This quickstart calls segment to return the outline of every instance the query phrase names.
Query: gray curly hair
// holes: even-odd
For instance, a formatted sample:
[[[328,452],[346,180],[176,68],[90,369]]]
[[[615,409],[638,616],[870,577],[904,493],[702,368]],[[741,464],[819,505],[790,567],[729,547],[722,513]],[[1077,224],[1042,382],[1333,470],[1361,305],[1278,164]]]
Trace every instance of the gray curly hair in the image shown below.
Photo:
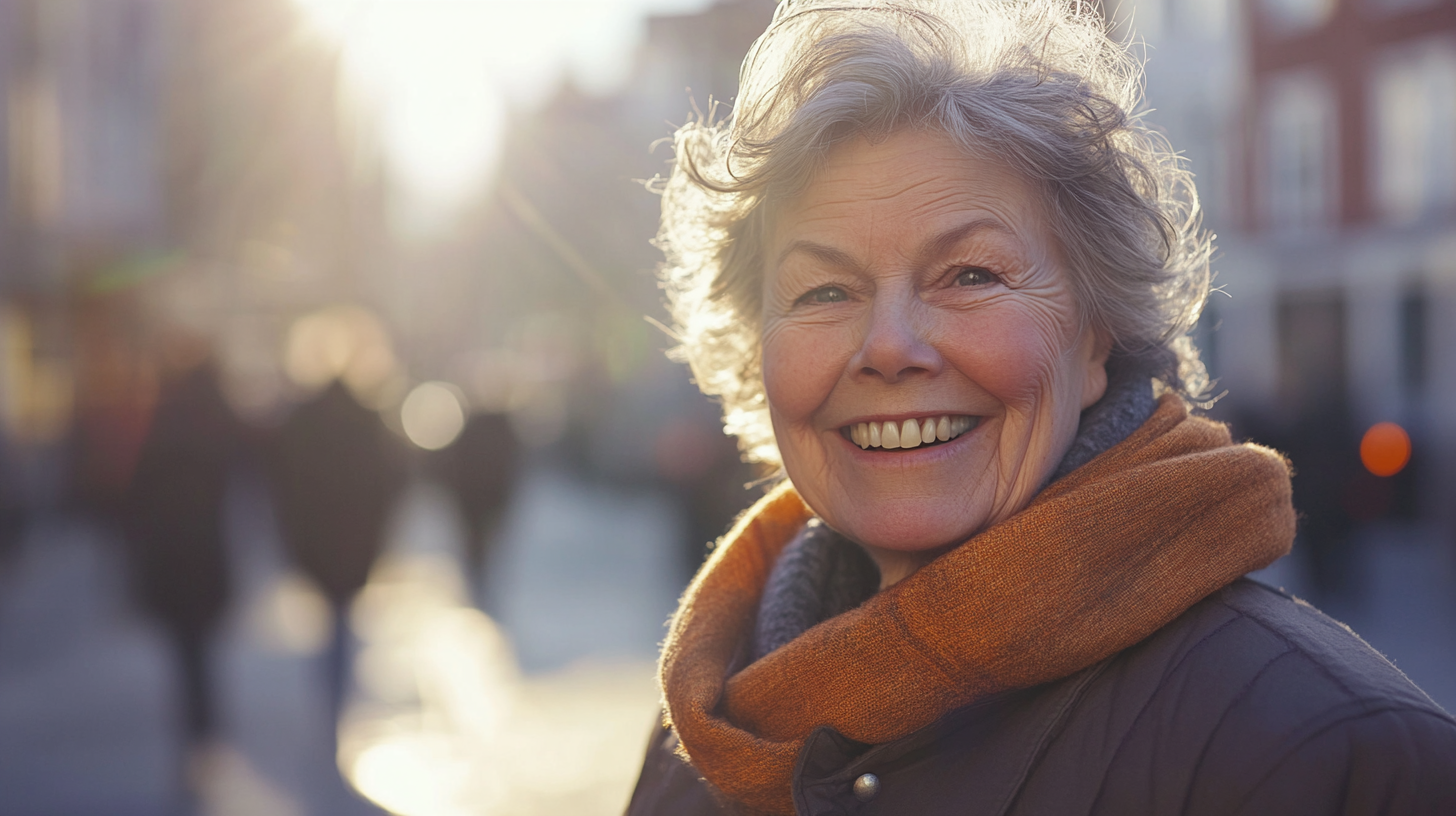
[[[673,171],[664,184],[659,245],[667,257],[661,273],[680,343],[675,356],[690,365],[699,388],[722,401],[725,425],[750,460],[779,465],[761,373],[760,344],[763,252],[776,209],[805,189],[833,146],[855,138],[884,139],[901,128],[940,129],[972,153],[995,158],[1020,172],[1043,192],[1051,230],[1067,258],[1083,319],[1112,340],[1114,357],[1134,358],[1168,389],[1196,399],[1209,383],[1189,334],[1209,292],[1210,237],[1202,231],[1193,177],[1162,137],[1146,128],[1134,114],[1141,101],[1141,68],[1125,47],[1108,39],[1099,12],[1075,0],[875,0],[851,3],[822,0],[784,0],[743,63],[738,101],[731,116],[719,120],[711,111],[677,130]]]

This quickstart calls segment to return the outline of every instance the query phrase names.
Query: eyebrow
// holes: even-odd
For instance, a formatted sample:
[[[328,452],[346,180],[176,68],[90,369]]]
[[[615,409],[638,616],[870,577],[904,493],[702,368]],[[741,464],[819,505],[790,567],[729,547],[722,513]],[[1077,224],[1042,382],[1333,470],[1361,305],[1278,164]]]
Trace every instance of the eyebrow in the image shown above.
[[[923,243],[919,252],[919,257],[926,259],[950,253],[962,240],[980,231],[992,231],[1011,235],[1011,230],[998,220],[988,217],[973,220],[932,237]]]
[[[806,239],[795,239],[779,254],[776,265],[781,265],[791,255],[797,253],[804,253],[827,265],[848,269],[859,270],[861,266],[848,253],[830,246]]]
[[[928,258],[949,253],[963,240],[974,233],[988,230],[1008,234],[1012,231],[994,217],[973,220],[947,230],[926,240],[919,249],[919,257]],[[780,252],[776,265],[781,265],[791,254],[804,253],[827,265],[857,271],[861,270],[861,265],[847,252],[818,242],[806,239],[798,239],[793,241]]]

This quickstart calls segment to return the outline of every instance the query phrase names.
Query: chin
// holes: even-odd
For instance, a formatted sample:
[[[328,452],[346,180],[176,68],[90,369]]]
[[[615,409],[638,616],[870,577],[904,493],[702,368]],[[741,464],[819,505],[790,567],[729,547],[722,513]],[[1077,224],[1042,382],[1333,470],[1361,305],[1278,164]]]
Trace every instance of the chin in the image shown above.
[[[969,539],[983,527],[986,520],[984,514],[928,515],[922,512],[877,508],[872,504],[864,504],[845,514],[819,514],[831,528],[859,544],[888,551],[907,553],[943,551],[954,547]]]

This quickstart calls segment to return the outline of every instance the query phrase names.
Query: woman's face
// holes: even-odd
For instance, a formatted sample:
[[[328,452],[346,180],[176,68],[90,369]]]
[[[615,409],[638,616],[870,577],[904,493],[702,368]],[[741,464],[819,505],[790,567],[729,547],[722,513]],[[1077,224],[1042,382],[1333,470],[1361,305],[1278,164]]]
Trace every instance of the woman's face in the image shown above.
[[[764,262],[763,372],[773,426],[788,476],[810,507],[832,527],[866,547],[885,570],[890,560],[922,562],[1025,507],[1055,467],[1076,433],[1080,411],[1102,397],[1108,345],[1081,322],[1067,272],[1031,184],[998,163],[969,156],[941,132],[903,131],[876,145],[862,139],[835,148],[813,184],[777,217]]]

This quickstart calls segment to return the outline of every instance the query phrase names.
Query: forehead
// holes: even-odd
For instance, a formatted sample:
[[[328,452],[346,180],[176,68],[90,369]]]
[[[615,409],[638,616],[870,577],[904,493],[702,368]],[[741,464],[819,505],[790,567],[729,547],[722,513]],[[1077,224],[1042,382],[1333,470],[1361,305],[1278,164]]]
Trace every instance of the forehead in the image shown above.
[[[770,248],[776,253],[793,240],[808,236],[833,237],[853,245],[908,240],[954,227],[970,218],[1002,227],[995,231],[1027,240],[1044,240],[1046,226],[1033,185],[1002,162],[969,152],[940,131],[900,131],[877,143],[861,137],[833,148],[808,188],[781,208],[775,219]]]

